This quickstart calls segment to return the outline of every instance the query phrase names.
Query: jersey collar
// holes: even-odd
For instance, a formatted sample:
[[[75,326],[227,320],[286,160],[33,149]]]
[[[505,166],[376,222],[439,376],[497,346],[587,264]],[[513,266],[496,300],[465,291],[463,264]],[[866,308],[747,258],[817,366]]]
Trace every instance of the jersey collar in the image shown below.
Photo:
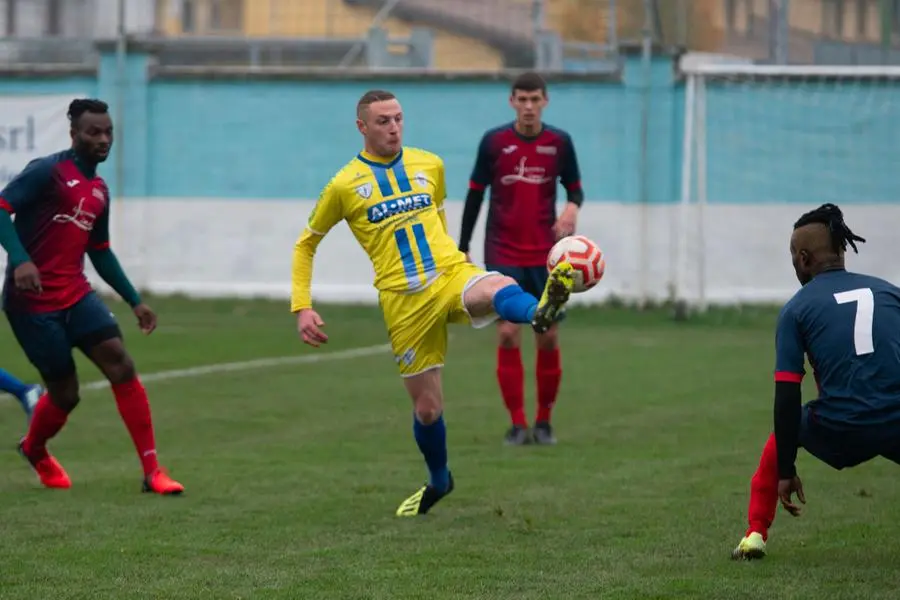
[[[69,158],[75,165],[84,177],[91,179],[96,178],[96,166],[89,163],[78,156],[74,149],[69,149],[67,152]]]
[[[529,143],[536,141],[543,134],[546,129],[545,123],[541,122],[541,126],[537,133],[532,136],[527,136],[519,132],[516,128],[516,122],[514,121],[510,123],[509,127],[518,138],[523,141]]]
[[[390,168],[400,161],[403,155],[403,149],[401,149],[399,153],[389,160],[370,154],[364,150],[359,153],[357,157],[358,159],[367,165],[385,168]]]

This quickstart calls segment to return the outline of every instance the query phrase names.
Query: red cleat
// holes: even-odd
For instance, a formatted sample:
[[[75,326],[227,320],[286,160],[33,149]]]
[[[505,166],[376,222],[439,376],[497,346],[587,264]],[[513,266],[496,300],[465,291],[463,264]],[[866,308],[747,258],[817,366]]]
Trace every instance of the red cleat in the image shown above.
[[[18,448],[19,452],[29,463],[37,475],[42,485],[48,488],[59,489],[67,489],[71,487],[71,480],[65,471],[56,459],[51,455],[45,451],[41,457],[33,457],[26,454],[23,447],[24,440],[19,443]]]
[[[154,493],[162,495],[181,495],[184,491],[184,486],[178,482],[169,477],[167,473],[161,468],[160,468],[144,478],[142,491],[148,493]]]

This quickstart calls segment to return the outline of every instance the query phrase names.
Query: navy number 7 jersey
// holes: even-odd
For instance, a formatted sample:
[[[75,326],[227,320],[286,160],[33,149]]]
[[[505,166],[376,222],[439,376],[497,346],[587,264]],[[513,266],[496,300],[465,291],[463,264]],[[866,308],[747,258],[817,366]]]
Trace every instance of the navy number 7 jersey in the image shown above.
[[[777,323],[775,381],[801,382],[804,374],[804,352],[808,358],[819,388],[819,397],[809,404],[813,417],[834,427],[849,427],[881,424],[900,420],[900,288],[880,278],[839,270],[823,272],[799,290],[783,308]]]

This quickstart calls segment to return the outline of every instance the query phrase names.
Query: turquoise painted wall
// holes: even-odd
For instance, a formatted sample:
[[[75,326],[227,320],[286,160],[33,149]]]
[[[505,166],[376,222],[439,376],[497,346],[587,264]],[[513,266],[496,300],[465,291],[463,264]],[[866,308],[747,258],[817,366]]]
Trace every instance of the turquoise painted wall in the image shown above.
[[[360,139],[354,123],[355,102],[370,87],[389,88],[399,96],[406,112],[406,142],[439,153],[446,162],[450,198],[462,199],[481,132],[511,119],[506,84],[487,82],[410,82],[378,80],[366,82],[147,80],[147,57],[131,56],[127,63],[124,119],[117,126],[125,154],[124,191],[127,197],[314,198],[333,173],[359,150]],[[882,83],[871,86],[800,82],[771,85],[710,85],[707,95],[708,195],[711,202],[746,203],[775,202],[896,202],[900,194],[892,148],[900,138],[899,86]],[[684,97],[683,84],[675,81],[670,59],[657,59],[647,77],[637,60],[628,61],[621,83],[554,83],[545,120],[573,134],[589,201],[641,201],[641,117],[645,90],[649,88],[649,143],[646,173],[647,201],[657,203],[675,202],[679,198]],[[104,56],[96,78],[38,79],[5,79],[0,82],[0,94],[86,91],[115,103],[117,87],[115,56]],[[117,190],[113,159],[102,172]]]

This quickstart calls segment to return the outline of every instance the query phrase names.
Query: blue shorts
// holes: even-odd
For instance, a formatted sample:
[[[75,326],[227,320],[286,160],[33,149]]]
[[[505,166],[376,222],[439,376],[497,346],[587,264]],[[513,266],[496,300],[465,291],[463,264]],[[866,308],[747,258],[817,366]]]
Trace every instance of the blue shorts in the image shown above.
[[[15,336],[28,359],[41,375],[45,382],[62,380],[75,373],[75,365],[72,353],[72,348],[78,348],[85,354],[99,343],[121,336],[121,332],[114,316],[96,292],[90,292],[75,304],[65,310],[37,313],[6,311],[6,315]]]
[[[838,429],[824,424],[812,417],[808,406],[803,406],[800,436],[800,446],[812,455],[833,468],[839,470],[856,466],[879,456],[900,464],[900,425],[895,424],[849,429]]]
[[[495,271],[514,279],[523,290],[540,300],[549,277],[549,273],[546,266],[536,266],[526,267],[486,264],[486,271]]]

